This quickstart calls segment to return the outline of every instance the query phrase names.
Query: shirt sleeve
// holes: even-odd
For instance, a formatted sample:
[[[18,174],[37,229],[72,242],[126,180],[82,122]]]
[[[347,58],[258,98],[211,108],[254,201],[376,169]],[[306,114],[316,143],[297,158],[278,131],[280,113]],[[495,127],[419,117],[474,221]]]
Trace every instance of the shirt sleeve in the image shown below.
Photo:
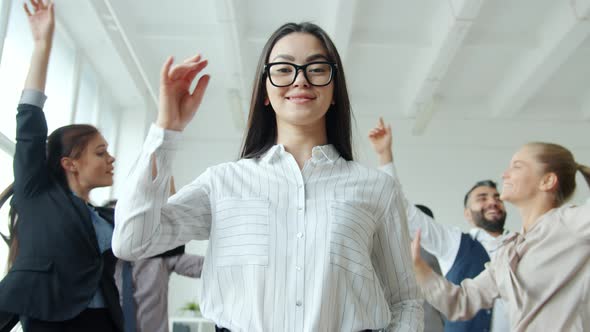
[[[565,223],[565,226],[570,228],[575,236],[582,239],[583,242],[590,243],[590,197],[585,203],[579,206],[569,206],[563,208],[563,219]]]
[[[134,166],[122,186],[123,189],[116,207],[116,220],[112,243],[113,251],[117,257],[127,260],[135,260],[143,258],[147,258],[184,244],[193,239],[200,240],[208,239],[210,233],[211,219],[209,175],[209,171],[205,172],[194,181],[169,198],[169,190],[171,174],[171,163],[179,141],[181,137],[180,133],[163,129],[152,125],[140,154]],[[151,167],[151,157],[155,158],[157,170],[157,177],[152,180]]]
[[[15,151],[13,161],[14,183],[14,196],[17,201],[22,197],[34,195],[45,187],[49,180],[46,158],[46,144],[48,131],[45,116],[42,109],[43,104],[46,98],[43,92],[37,90],[25,89],[22,93],[16,117],[16,140]]]
[[[397,172],[393,163],[389,163],[379,168],[393,178],[399,197],[406,212],[410,237],[413,238],[419,228],[421,231],[421,246],[438,259],[443,275],[447,273],[453,265],[459,250],[460,242],[462,233],[460,229],[456,227],[447,226],[437,222],[417,208],[413,203],[409,202],[405,195],[401,184],[397,175]]]
[[[168,257],[166,260],[170,271],[174,272],[180,275],[193,278],[200,278],[203,266],[204,260],[203,256],[188,254],[179,255]]]
[[[494,276],[494,270],[492,264],[488,263],[485,270],[474,279],[464,279],[460,285],[454,285],[443,277],[434,273],[430,273],[429,277],[420,284],[424,295],[427,301],[431,304],[450,320],[454,321],[458,320],[462,321],[471,319],[479,310],[492,308],[495,299],[499,297],[499,294]]]
[[[26,104],[35,106],[42,109],[44,106],[44,104],[47,99],[46,95],[41,91],[34,89],[24,89],[21,94],[21,96],[19,104]]]
[[[422,331],[424,322],[423,316],[422,297],[416,281],[410,254],[410,241],[405,214],[403,212],[402,203],[399,196],[393,191],[388,207],[377,228],[372,256],[373,263],[376,273],[380,280],[392,314],[391,322],[388,327],[388,331]]]

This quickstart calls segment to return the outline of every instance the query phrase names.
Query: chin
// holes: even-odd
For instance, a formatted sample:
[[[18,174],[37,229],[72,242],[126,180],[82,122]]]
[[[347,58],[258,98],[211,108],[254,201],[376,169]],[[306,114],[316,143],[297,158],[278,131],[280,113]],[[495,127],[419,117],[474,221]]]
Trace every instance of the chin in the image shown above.
[[[507,193],[502,193],[500,196],[500,198],[501,200],[506,202],[510,202],[510,195],[506,194]]]
[[[102,182],[96,187],[105,187],[112,186],[114,182],[112,178],[108,178],[110,179],[104,179],[106,180]]]

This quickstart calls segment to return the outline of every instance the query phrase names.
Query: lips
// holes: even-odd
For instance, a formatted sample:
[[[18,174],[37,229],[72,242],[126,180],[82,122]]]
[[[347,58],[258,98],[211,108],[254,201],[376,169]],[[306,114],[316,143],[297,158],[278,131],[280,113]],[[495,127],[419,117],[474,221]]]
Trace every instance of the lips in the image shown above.
[[[294,94],[292,95],[286,96],[286,99],[292,102],[297,104],[301,104],[306,103],[315,99],[316,98],[314,95],[308,94]]]

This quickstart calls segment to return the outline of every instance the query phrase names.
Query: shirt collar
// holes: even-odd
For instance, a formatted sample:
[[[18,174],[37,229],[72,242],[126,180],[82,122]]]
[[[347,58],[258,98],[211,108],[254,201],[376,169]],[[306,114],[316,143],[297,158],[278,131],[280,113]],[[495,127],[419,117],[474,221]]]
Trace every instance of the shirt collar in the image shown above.
[[[334,162],[338,159],[340,155],[336,149],[332,144],[326,144],[328,145],[316,146],[312,149],[312,160],[316,162],[321,161]]]
[[[315,162],[334,162],[341,156],[336,149],[331,143],[326,145],[318,146],[313,147],[311,160]],[[278,144],[271,147],[261,158],[262,162],[270,163],[274,162],[280,155],[286,152],[284,147],[282,144]]]
[[[504,238],[506,235],[510,233],[510,231],[506,229],[505,228],[501,235],[497,238],[493,237],[489,233],[482,229],[477,227],[474,228],[472,228],[469,232],[472,238],[482,241],[487,241]]]
[[[261,158],[262,162],[268,163],[272,163],[280,154],[280,152],[284,151],[284,146],[279,144],[280,145],[276,145],[272,146],[269,150],[267,150]]]

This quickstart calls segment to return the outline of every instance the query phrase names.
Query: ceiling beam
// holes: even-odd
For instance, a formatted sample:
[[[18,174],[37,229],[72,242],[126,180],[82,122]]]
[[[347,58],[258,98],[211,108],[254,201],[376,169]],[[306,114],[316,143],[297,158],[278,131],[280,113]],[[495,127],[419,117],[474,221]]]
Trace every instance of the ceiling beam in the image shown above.
[[[432,37],[432,45],[423,62],[415,67],[418,68],[409,82],[404,94],[402,106],[406,116],[416,116],[416,122],[413,132],[418,135],[424,132],[434,112],[433,100],[439,88],[440,83],[446,74],[453,60],[456,56],[480,11],[484,0],[448,0],[446,5],[442,5],[437,16],[433,19],[435,30]]]
[[[216,1],[217,15],[217,19],[222,28],[226,68],[225,73],[225,84],[227,95],[230,101],[230,106],[233,113],[234,125],[239,129],[243,128],[248,115],[248,109],[247,98],[248,94],[246,85],[243,61],[246,54],[244,46],[245,35],[244,37],[245,26],[244,22],[237,14],[243,10],[241,6],[244,2],[233,0]]]
[[[590,34],[590,0],[555,1],[558,7],[551,18],[543,23],[543,28],[540,32],[540,44],[537,48],[527,52],[527,56],[522,59],[512,72],[512,74],[499,85],[500,87],[491,100],[491,107],[494,117],[510,117],[521,111],[523,107],[567,60]]]
[[[330,3],[330,7],[334,8],[333,14],[329,17],[331,21],[327,24],[329,34],[337,48],[342,62],[345,64],[349,51],[354,22],[355,13],[357,5],[357,0],[334,0]]]
[[[414,125],[412,129],[412,134],[416,136],[420,136],[424,133],[434,114],[439,108],[440,101],[438,97],[434,96],[435,97],[429,99],[426,103],[419,104]]]
[[[158,97],[154,87],[152,87],[143,66],[138,57],[130,40],[128,35],[112,5],[111,0],[95,0],[90,2],[94,10],[97,14],[104,30],[109,40],[119,56],[124,65],[127,69],[136,88],[145,102],[145,106],[151,111],[157,110],[158,104]],[[104,22],[108,18],[109,22]]]

